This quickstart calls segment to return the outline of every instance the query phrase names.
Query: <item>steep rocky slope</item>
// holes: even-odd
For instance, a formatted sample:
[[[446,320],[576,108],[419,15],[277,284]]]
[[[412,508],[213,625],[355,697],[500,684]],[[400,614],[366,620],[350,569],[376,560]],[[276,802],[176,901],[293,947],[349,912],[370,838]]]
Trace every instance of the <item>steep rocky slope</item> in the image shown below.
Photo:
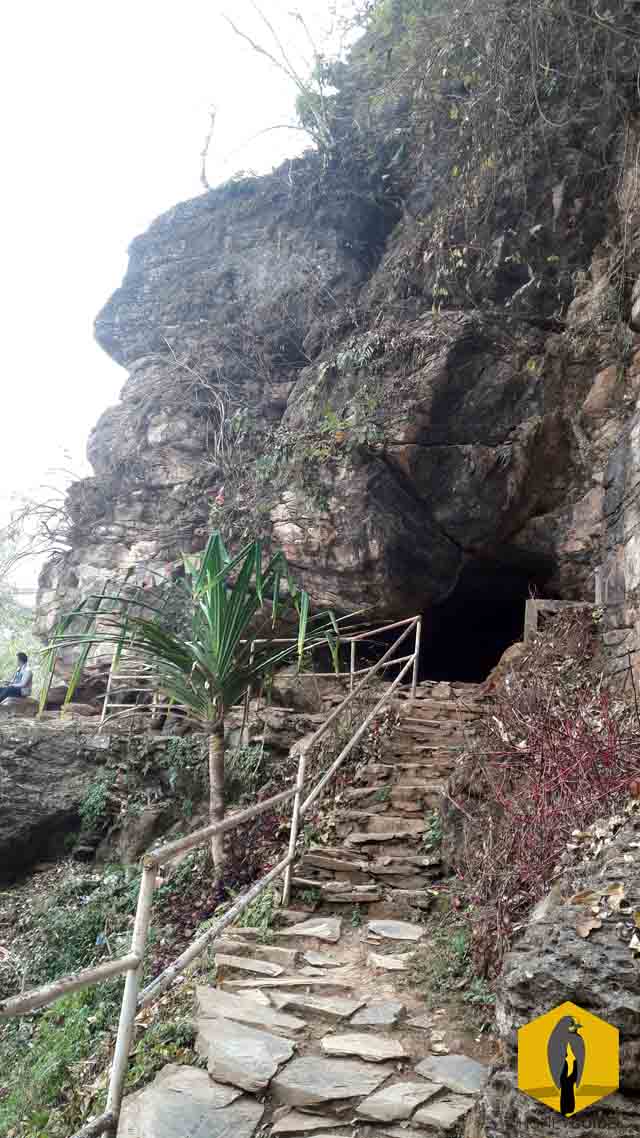
[[[67,505],[72,521],[68,553],[43,572],[40,594],[40,631],[79,594],[132,566],[140,578],[202,544],[208,527],[219,524],[234,541],[258,531],[284,548],[318,603],[349,609],[367,603],[381,616],[425,610],[485,574],[499,592],[505,573],[564,598],[593,597],[595,569],[601,566],[615,628],[633,626],[640,573],[635,531],[640,353],[637,283],[640,266],[638,158],[637,4],[613,0],[603,17],[588,0],[539,6],[472,0],[462,8],[405,0],[399,5],[378,4],[369,31],[332,77],[339,93],[330,100],[331,141],[265,177],[239,179],[170,210],[131,244],[128,275],[96,320],[97,340],[130,373],[119,404],[104,413],[88,443],[95,476],[73,485]]]

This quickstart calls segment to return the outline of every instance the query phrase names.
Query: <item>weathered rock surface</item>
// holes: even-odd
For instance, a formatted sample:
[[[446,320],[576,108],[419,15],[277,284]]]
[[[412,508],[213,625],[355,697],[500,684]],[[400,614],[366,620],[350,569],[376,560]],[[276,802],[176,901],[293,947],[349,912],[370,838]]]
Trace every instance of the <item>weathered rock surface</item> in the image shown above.
[[[0,797],[0,880],[5,880],[56,851],[56,844],[66,834],[78,828],[80,806],[104,763],[104,749],[96,744],[95,729],[84,731],[78,726],[51,722],[44,724],[26,721],[0,726],[0,783],[2,790]]]
[[[546,1138],[552,1117],[554,1134],[588,1134],[592,1138],[631,1138],[640,1131],[638,1056],[640,1052],[640,969],[630,944],[635,930],[633,915],[640,907],[640,867],[637,844],[640,840],[640,822],[634,814],[593,861],[587,861],[561,879],[562,899],[539,910],[540,919],[531,921],[506,959],[497,994],[496,1017],[506,1062],[492,1073],[480,1101],[482,1122],[477,1134],[484,1138]],[[582,1006],[618,1029],[620,1041],[620,1091],[594,1104],[576,1118],[564,1121],[547,1107],[521,1093],[517,1087],[517,1030],[522,1026],[566,1001]],[[579,936],[575,928],[586,905],[570,901],[584,891],[601,898],[602,927],[591,932],[588,938]],[[604,896],[608,886],[621,883],[624,888],[625,911],[608,908]],[[429,1069],[442,1060],[426,1060]]]
[[[104,413],[88,444],[95,477],[75,484],[70,493],[71,550],[41,575],[41,629],[79,594],[136,564],[161,568],[180,554],[200,547],[223,482],[227,500],[213,518],[225,523],[228,505],[248,513],[249,533],[260,523],[293,560],[316,601],[350,611],[367,602],[378,615],[423,610],[450,595],[464,565],[476,559],[497,572],[514,565],[569,595],[592,592],[594,569],[606,552],[607,575],[633,607],[640,579],[635,521],[637,368],[632,368],[640,320],[634,53],[627,0],[612,0],[598,29],[616,62],[607,85],[589,53],[591,28],[571,25],[587,63],[567,79],[565,60],[556,69],[569,86],[542,91],[543,112],[532,126],[535,137],[516,173],[509,139],[491,134],[493,174],[469,195],[465,177],[451,177],[468,141],[453,129],[446,98],[429,103],[422,70],[393,70],[407,46],[387,56],[390,73],[371,78],[380,44],[365,37],[349,66],[337,73],[338,142],[330,158],[312,152],[264,178],[243,178],[172,208],[132,243],[126,279],[97,318],[97,340],[129,373],[120,404]],[[241,476],[261,473],[254,461],[276,457],[266,429],[277,425],[304,448],[295,461],[285,455],[264,516],[252,516]],[[215,449],[217,417],[211,389],[229,392],[240,444],[239,473]],[[542,8],[547,37],[559,50],[570,35],[555,6]],[[496,19],[528,35],[527,9],[497,4]],[[502,62],[491,55],[502,38],[482,36],[487,74]],[[464,118],[490,114],[489,99],[469,100]],[[626,263],[624,296],[612,281],[621,256]],[[371,88],[393,91],[398,83],[405,93],[367,102]],[[595,379],[620,363],[625,381]],[[619,328],[628,342],[619,350]]]
[[[136,1094],[128,1096],[124,1101],[117,1133],[119,1138],[183,1138],[188,1134],[190,1138],[252,1138],[262,1118],[264,1107],[254,1099],[242,1096],[239,1090],[214,1083],[204,1071],[186,1066],[168,1065],[158,1075],[152,1084]]]

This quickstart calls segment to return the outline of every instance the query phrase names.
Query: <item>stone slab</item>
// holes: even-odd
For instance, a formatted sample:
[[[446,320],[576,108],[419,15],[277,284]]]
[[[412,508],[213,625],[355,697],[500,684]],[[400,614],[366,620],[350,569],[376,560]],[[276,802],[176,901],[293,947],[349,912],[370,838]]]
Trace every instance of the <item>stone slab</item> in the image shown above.
[[[271,989],[305,987],[327,987],[350,988],[349,982],[337,979],[332,975],[319,975],[315,978],[293,977],[284,977],[269,979],[237,980],[223,981],[223,988],[233,990],[267,988]]]
[[[207,1018],[199,1021],[196,1047],[199,1053],[207,1059],[209,1075],[217,1081],[231,1084],[247,1091],[256,1092],[264,1089],[276,1073],[280,1065],[292,1057],[295,1047],[293,1043],[279,1036],[221,1018]]]
[[[415,1067],[416,1073],[425,1078],[440,1082],[449,1090],[456,1094],[469,1095],[477,1095],[482,1089],[488,1077],[488,1068],[477,1061],[462,1055],[444,1055],[427,1057]]]
[[[355,1056],[368,1062],[380,1062],[405,1058],[409,1055],[400,1041],[390,1037],[373,1033],[355,1032],[346,1032],[339,1034],[331,1034],[324,1037],[321,1041],[322,1051],[331,1056]]]
[[[322,953],[310,950],[304,953],[303,958],[308,965],[318,968],[335,967],[339,965],[339,962],[333,958]]]
[[[202,986],[196,988],[198,1019],[217,1018],[229,1019],[246,1025],[265,1029],[277,1035],[281,1035],[288,1038],[302,1035],[306,1029],[306,1024],[303,1020],[274,1010],[267,999],[267,1006],[219,989]]]
[[[267,961],[291,970],[295,968],[299,955],[298,950],[272,945],[266,945],[262,946],[254,945],[252,951],[255,958],[263,961]]]
[[[331,943],[337,943],[340,938],[342,926],[342,918],[323,917],[325,918],[313,918],[298,924],[293,925],[275,935],[283,937],[297,936],[312,937]]]
[[[260,990],[250,988],[247,990],[241,989],[235,994],[244,1001],[249,1001],[255,1004],[258,1004],[264,1007],[270,1007],[272,1006],[267,993]]]
[[[416,1109],[443,1089],[439,1083],[419,1082],[406,1082],[389,1085],[376,1092],[359,1105],[357,1112],[362,1117],[378,1121],[395,1121],[409,1119]]]
[[[283,975],[285,970],[281,965],[248,957],[242,957],[220,953],[216,953],[214,958],[216,967],[226,969],[230,968],[247,972],[260,976],[277,977]]]
[[[370,1003],[356,1014],[350,1021],[352,1026],[384,1026],[388,1027],[395,1026],[406,1007],[398,1000],[387,1000],[383,1001]]]
[[[368,933],[374,936],[386,939],[416,942],[423,938],[426,931],[424,926],[401,920],[373,920],[368,922]]]
[[[317,1056],[309,1056],[293,1060],[271,1082],[271,1094],[276,1101],[296,1106],[311,1106],[322,1103],[367,1096],[373,1093],[390,1074],[392,1069],[387,1066],[367,1064],[358,1060],[322,1058]]]
[[[271,1135],[306,1134],[311,1134],[335,1125],[336,1121],[334,1117],[323,1115],[309,1114],[293,1109],[272,1123]],[[279,1108],[285,1110],[287,1108]]]
[[[303,1014],[314,1013],[335,1021],[340,1021],[346,1019],[360,1009],[364,1002],[364,998],[326,997],[301,994],[284,994],[274,993],[271,997],[272,1004],[279,1009],[296,1011]]]
[[[378,954],[371,951],[368,955],[368,962],[373,967],[389,971],[405,971],[413,954],[409,953],[403,955],[391,954]]]
[[[447,1133],[455,1129],[470,1111],[474,1105],[472,1100],[468,1097],[451,1095],[441,1099],[437,1099],[420,1108],[416,1114],[412,1117],[411,1121],[419,1126],[435,1128]]]
[[[126,1097],[123,1104],[117,1134],[119,1138],[194,1138],[252,1138],[263,1116],[264,1107],[254,1099],[243,1095],[234,1088],[217,1084],[201,1069],[170,1064],[159,1073],[151,1084],[135,1094]]]

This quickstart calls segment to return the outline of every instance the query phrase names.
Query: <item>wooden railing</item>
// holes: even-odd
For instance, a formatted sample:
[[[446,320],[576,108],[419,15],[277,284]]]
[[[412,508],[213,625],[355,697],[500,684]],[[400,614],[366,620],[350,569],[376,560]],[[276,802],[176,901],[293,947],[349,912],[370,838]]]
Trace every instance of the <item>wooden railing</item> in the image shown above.
[[[100,720],[100,729],[108,722],[141,713],[147,713],[152,717],[162,715],[181,715],[183,709],[178,705],[168,706],[159,702],[156,686],[156,672],[151,664],[143,664],[131,658],[118,658],[117,649],[114,649]],[[349,669],[341,672],[339,653],[337,659],[338,668],[329,672],[313,671],[298,673],[298,680],[349,677],[349,690],[352,691],[358,676],[367,675],[370,669],[357,667],[357,644],[372,640],[401,626],[407,622],[395,622],[376,629],[355,633],[339,635],[339,645],[349,647]],[[250,646],[249,661],[253,661],[256,647],[264,644],[281,645],[297,645],[297,638],[282,638],[262,639],[256,638],[249,641],[240,641]],[[417,661],[420,649],[421,620],[415,617],[409,619],[416,622],[417,632],[416,659],[412,681],[412,696],[414,695],[417,681]],[[117,698],[119,692],[130,696],[145,695],[151,698],[151,702],[144,704],[135,699],[129,702]],[[245,717],[248,718],[250,692],[248,689],[245,698]],[[386,666],[391,667],[405,661],[407,658],[388,660]],[[322,643],[315,643],[312,650],[322,647]]]
[[[43,987],[0,1001],[0,1018],[29,1014],[54,1002],[65,995],[119,975],[126,976],[105,1112],[81,1129],[73,1138],[88,1138],[116,1129],[122,1101],[137,1010],[151,1003],[267,888],[280,877],[284,877],[282,899],[286,905],[290,898],[292,865],[295,860],[301,820],[332,779],[373,720],[412,668],[411,693],[415,697],[420,646],[421,617],[412,618],[350,637],[350,691],[308,741],[300,754],[295,786],[222,821],[205,827],[184,838],[153,848],[142,857],[142,872],[130,949],[125,956],[62,978]],[[251,819],[293,799],[290,839],[287,852],[274,867],[245,892],[226,912],[191,942],[189,946],[145,988],[141,987],[151,910],[158,869],[177,855],[207,844],[213,835],[231,832]],[[339,717],[369,685],[374,677],[390,666],[403,666],[327,770],[310,790],[307,786],[307,769],[309,753]],[[399,628],[404,629],[377,663],[367,668],[356,670],[353,644]],[[394,657],[394,651],[414,632],[413,652],[401,657]],[[358,674],[364,677],[356,684]]]

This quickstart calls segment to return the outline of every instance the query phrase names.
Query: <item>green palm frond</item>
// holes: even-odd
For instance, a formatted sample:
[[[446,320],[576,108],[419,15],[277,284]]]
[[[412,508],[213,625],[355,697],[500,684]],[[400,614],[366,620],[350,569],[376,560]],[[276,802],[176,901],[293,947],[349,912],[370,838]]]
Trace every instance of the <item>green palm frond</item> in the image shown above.
[[[252,683],[272,673],[275,667],[297,657],[298,661],[321,643],[329,643],[335,663],[338,623],[332,613],[310,614],[310,597],[294,580],[284,554],[275,552],[265,565],[260,541],[249,542],[239,553],[231,557],[219,532],[212,533],[201,556],[184,557],[185,580],[171,585],[184,599],[190,614],[188,634],[175,632],[168,618],[169,602],[141,595],[128,585],[120,595],[111,588],[88,598],[59,622],[47,651],[52,670],[58,653],[72,650],[79,653],[66,699],[71,699],[92,648],[97,643],[113,645],[116,664],[126,653],[153,667],[157,691],[189,711],[191,717],[210,725],[243,697]],[[288,606],[296,616],[297,636],[293,645],[261,645],[251,661],[250,646],[258,616],[275,628],[276,618]]]

